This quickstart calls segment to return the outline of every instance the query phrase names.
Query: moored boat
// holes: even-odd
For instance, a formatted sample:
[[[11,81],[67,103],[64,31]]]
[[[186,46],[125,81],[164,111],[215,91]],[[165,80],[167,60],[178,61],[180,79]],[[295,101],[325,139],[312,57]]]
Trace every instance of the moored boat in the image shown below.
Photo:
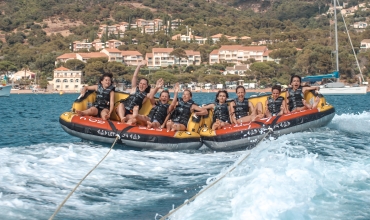
[[[0,84],[0,97],[5,97],[10,96],[11,89],[12,87],[13,86],[9,85],[3,84],[5,85]]]

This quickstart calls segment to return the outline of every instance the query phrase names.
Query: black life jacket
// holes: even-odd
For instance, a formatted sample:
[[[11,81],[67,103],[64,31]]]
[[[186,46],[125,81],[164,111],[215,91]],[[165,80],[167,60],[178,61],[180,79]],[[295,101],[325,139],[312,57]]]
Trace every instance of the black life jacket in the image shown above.
[[[189,119],[191,115],[191,107],[194,103],[194,101],[192,100],[187,101],[189,102],[184,102],[180,97],[178,100],[178,103],[173,113],[172,117],[171,117],[173,122],[176,122],[184,125],[187,126]]]
[[[161,102],[159,101],[155,103],[155,107],[152,108],[148,116],[151,120],[152,123],[155,119],[156,120],[162,125],[167,115],[167,112],[170,105],[168,103],[164,104]]]
[[[130,94],[129,96],[124,102],[125,109],[129,111],[133,109],[134,107],[134,106],[138,105],[139,107],[139,109],[141,109],[143,102],[143,101],[147,95],[148,94],[144,91],[145,92],[139,92],[141,91],[137,88],[136,87],[136,92],[134,94]]]
[[[248,115],[249,115],[249,107],[248,103],[249,103],[247,98],[243,98],[245,99],[241,102],[240,102],[237,97],[235,100],[234,98],[235,105],[234,107],[235,111],[235,115],[236,119],[239,119]]]
[[[296,108],[299,107],[303,107],[304,105],[302,101],[303,98],[304,100],[304,95],[302,91],[302,87],[301,86],[295,91],[291,88],[288,89],[289,97],[288,96],[289,104],[289,110],[291,111]]]
[[[227,103],[221,104],[220,104],[217,102],[214,103],[215,105],[213,117],[213,122],[216,122],[216,119],[218,119],[224,122],[226,122],[230,123],[229,116],[229,112],[228,105]]]
[[[274,116],[278,114],[281,110],[282,109],[280,109],[284,100],[284,97],[280,96],[275,100],[271,97],[268,98],[268,109],[270,113]]]
[[[112,85],[111,85],[106,89],[105,90],[100,82],[98,85],[98,86],[96,99],[93,105],[98,108],[103,109],[108,108],[109,110],[110,100],[110,92],[113,91],[114,91],[115,87]]]

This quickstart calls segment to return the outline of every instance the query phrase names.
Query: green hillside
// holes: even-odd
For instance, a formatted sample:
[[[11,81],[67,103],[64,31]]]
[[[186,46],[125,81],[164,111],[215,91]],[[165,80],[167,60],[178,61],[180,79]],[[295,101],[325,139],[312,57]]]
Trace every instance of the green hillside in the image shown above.
[[[207,38],[218,33],[235,36],[249,36],[252,40],[238,42],[246,45],[260,41],[275,42],[267,45],[270,50],[275,50],[269,56],[281,59],[279,64],[269,62],[253,65],[246,80],[258,79],[263,86],[278,82],[286,84],[290,74],[297,73],[301,75],[309,75],[322,74],[333,70],[333,48],[331,16],[326,14],[329,8],[330,1],[306,1],[290,0],[268,1],[228,0],[150,0],[136,1],[94,0],[6,0],[0,2],[0,71],[5,72],[10,70],[9,62],[18,69],[26,66],[35,71],[39,72],[42,79],[52,76],[55,58],[64,53],[70,52],[69,45],[76,40],[88,39],[93,40],[97,37],[98,25],[107,24],[111,25],[122,21],[132,22],[139,18],[148,19],[160,18],[165,22],[179,18],[183,20],[182,24],[179,28],[168,33],[160,31],[153,35],[143,34],[135,30],[128,31],[122,36],[108,36],[106,40],[110,38],[115,38],[127,44],[118,48],[124,50],[137,50],[143,54],[150,52],[153,47],[170,47],[196,50],[201,52],[202,62],[207,62],[211,51],[218,48],[222,45],[237,43],[224,40],[215,44],[200,45],[193,43],[187,43],[170,40],[172,36],[179,33],[186,34],[186,26],[191,28],[195,35]],[[225,69],[226,63],[210,67],[205,66],[197,67],[189,67],[181,71],[175,67],[164,70],[177,75],[177,80],[211,82],[210,78],[222,81],[229,80],[235,80],[235,75],[228,78],[219,75],[219,70]],[[355,82],[355,76],[358,72],[347,36],[344,32],[344,25],[339,16],[340,68],[343,79],[349,82]],[[50,24],[45,21],[53,19],[64,22],[79,22],[77,26],[69,25],[67,29],[71,34],[67,36],[47,32]],[[352,41],[357,53],[362,39],[370,38],[370,31],[357,32],[350,27]],[[365,21],[370,12],[358,10],[353,15],[346,17],[347,25],[359,21]],[[364,74],[369,76],[370,62],[370,53],[364,52],[358,54],[361,66],[365,68]],[[91,62],[84,66],[86,76],[91,68]],[[359,1],[349,1],[347,7],[358,5]],[[203,75],[209,68],[214,77]],[[139,41],[138,45],[131,44],[133,37]],[[125,73],[131,73],[132,69],[125,67]],[[121,74],[115,78],[121,80],[126,76]],[[106,66],[102,71],[108,71]]]

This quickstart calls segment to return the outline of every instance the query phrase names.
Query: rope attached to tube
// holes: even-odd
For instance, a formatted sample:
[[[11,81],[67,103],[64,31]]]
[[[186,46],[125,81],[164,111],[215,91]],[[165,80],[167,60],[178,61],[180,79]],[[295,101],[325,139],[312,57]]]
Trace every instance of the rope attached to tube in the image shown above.
[[[67,196],[63,201],[58,207],[53,214],[49,219],[50,220],[52,220],[60,210],[66,202],[79,186],[87,177],[95,168],[99,166],[102,161],[106,158],[111,151],[115,145],[118,139],[120,139],[120,135],[118,134],[116,134],[116,138],[114,142],[107,153],[106,154],[89,172],[85,175],[75,187]]]
[[[171,211],[166,215],[159,219],[161,220],[165,220],[173,214],[184,206],[188,204],[193,201],[199,196],[213,186],[221,180],[228,174],[232,172],[235,168],[241,164],[244,160],[250,156],[250,152],[248,152],[237,164],[232,167],[219,178],[215,181],[213,182],[205,188],[191,198],[175,209]],[[268,132],[266,132],[262,138],[257,142],[256,146],[268,135],[272,132],[273,132],[273,130],[272,128],[268,128]]]

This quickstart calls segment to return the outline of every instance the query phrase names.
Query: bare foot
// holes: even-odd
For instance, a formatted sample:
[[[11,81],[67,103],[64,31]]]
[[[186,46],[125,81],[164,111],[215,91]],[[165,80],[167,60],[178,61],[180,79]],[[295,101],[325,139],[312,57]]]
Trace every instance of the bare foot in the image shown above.
[[[153,128],[152,127],[152,123],[149,121],[147,121],[147,129]]]
[[[126,117],[123,117],[121,120],[122,123],[125,123],[127,119]]]
[[[132,118],[128,120],[126,124],[132,125],[136,125],[137,120],[135,119],[137,118]]]

